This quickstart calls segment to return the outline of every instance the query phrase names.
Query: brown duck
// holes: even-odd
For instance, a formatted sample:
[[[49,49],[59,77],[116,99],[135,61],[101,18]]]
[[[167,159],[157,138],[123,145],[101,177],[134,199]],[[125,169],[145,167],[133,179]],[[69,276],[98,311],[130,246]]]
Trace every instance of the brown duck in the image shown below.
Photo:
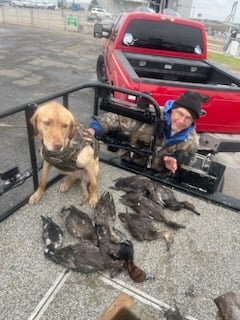
[[[105,270],[112,267],[114,263],[113,259],[108,255],[106,255],[97,247],[88,241],[82,241],[73,245],[69,245],[65,247],[55,250],[54,254],[50,257],[54,262],[63,266],[68,269],[81,272],[87,274],[96,271]]]
[[[111,273],[112,277],[123,270],[123,269],[127,269],[130,276],[133,281],[138,282],[142,282],[153,277],[147,275],[144,271],[134,264],[134,250],[132,242],[127,239],[125,235],[114,226],[116,218],[116,210],[114,201],[111,192],[104,192],[101,196],[94,210],[94,218],[98,241],[98,245],[101,251],[104,255],[108,255],[116,261],[115,265]]]
[[[94,222],[96,226],[105,226],[105,228],[108,228],[112,238],[116,237],[117,239],[117,235],[115,235],[114,228],[115,223],[116,219],[116,209],[114,200],[112,194],[108,191],[104,191],[101,195],[95,208],[94,209]]]
[[[125,213],[119,213],[118,215],[122,223],[124,223],[133,237],[139,241],[149,240],[156,240],[162,238],[166,241],[167,246],[167,250],[169,250],[171,245],[173,242],[173,236],[172,232],[164,230],[160,231],[155,228],[153,224],[153,220],[150,216],[142,214],[134,213],[129,213],[128,211]]]
[[[178,201],[174,194],[174,193],[171,189],[164,186],[158,182],[152,180],[146,177],[138,175],[123,178],[119,178],[115,180],[115,189],[120,190],[127,192],[134,192],[141,193],[155,202],[162,206],[174,211],[179,211],[180,209],[185,208],[199,215],[200,213],[195,209],[194,205],[186,201]]]
[[[175,229],[184,228],[185,228],[185,226],[171,220],[166,217],[165,216],[164,212],[164,208],[151,199],[146,197],[142,192],[129,192],[121,197],[120,200],[123,204],[131,208],[136,212],[140,214],[147,215],[148,215],[154,219],[155,221],[162,222],[168,226]]]
[[[67,207],[63,207],[60,214],[65,216],[65,222],[66,228],[71,235],[77,238],[82,239],[90,240],[91,241],[95,244],[97,244],[97,237],[95,228],[94,223],[87,213],[86,213],[72,205],[73,206]]]

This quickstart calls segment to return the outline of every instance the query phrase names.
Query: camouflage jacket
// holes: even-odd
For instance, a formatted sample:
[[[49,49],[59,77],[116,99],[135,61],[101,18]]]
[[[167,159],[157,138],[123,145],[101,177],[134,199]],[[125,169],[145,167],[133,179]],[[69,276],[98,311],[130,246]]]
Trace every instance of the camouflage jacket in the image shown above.
[[[126,135],[130,136],[130,141],[131,145],[136,145],[138,140],[142,141],[149,144],[151,143],[154,130],[154,125],[144,124],[136,120],[119,115],[113,113],[107,112],[97,118],[97,120],[101,126],[103,133],[103,135],[108,133],[111,131],[118,131]],[[163,157],[166,155],[174,156],[177,160],[179,165],[188,163],[198,150],[199,144],[199,138],[194,128],[184,141],[179,141],[175,144],[169,145],[171,146],[166,146],[166,140],[164,135],[160,135],[157,139],[154,150],[153,158],[152,159],[151,168],[160,172],[164,167]]]
[[[80,168],[76,167],[76,162],[78,155],[81,151],[86,145],[91,145],[94,150],[94,158],[97,158],[99,155],[99,141],[94,137],[84,128],[82,124],[77,124],[77,126],[73,137],[70,141],[68,146],[67,146],[61,151],[48,151],[43,144],[42,149],[42,158],[56,168],[62,171],[74,171]]]

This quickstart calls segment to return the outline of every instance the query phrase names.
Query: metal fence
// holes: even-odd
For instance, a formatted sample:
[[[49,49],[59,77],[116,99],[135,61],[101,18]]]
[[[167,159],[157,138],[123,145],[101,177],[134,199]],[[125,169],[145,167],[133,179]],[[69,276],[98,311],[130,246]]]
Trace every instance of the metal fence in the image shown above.
[[[93,23],[87,21],[87,13],[82,11],[76,12],[69,10],[51,10],[45,9],[23,8],[7,6],[0,6],[0,23],[12,24],[19,25],[35,27],[51,28],[72,31],[79,31],[83,32],[88,33],[92,32],[93,28]]]
[[[30,194],[25,195],[23,191],[20,190],[20,196],[14,204],[11,198],[4,201],[4,211],[0,213],[0,222],[6,218],[27,203],[30,195],[38,186],[38,173],[41,168],[41,164],[38,163],[38,159],[34,136],[32,127],[30,123],[30,119],[36,107],[40,104],[56,99],[60,99],[60,101],[64,106],[68,107],[69,103],[70,94],[82,89],[92,87],[90,88],[94,88],[94,84],[87,84],[86,84],[73,87],[33,101],[27,102],[26,103],[0,113],[0,120],[5,119],[10,116],[15,116],[20,117],[24,114],[27,131],[27,137],[28,149],[30,161],[30,168],[23,171],[25,172],[18,172],[17,166],[15,166],[5,172],[0,171],[0,199],[7,193],[12,190],[24,184],[27,179],[32,178],[32,186],[30,186]],[[48,182],[48,186],[54,183],[58,179],[61,177],[57,176],[52,179]],[[16,157],[19,156],[16,149]],[[8,149],[3,152],[7,153]],[[4,164],[2,162],[1,168]]]
[[[143,122],[146,120],[155,123],[155,133],[151,144],[149,148],[143,147],[142,151],[148,158],[152,156],[155,142],[158,132],[157,128],[161,127],[160,123],[161,119],[160,109],[156,101],[147,94],[126,89],[116,87],[101,83],[85,83],[53,94],[24,104],[0,113],[0,120],[15,115],[19,117],[24,114],[26,123],[28,147],[30,162],[30,168],[21,173],[18,172],[18,168],[15,166],[5,172],[0,172],[0,177],[2,181],[0,184],[0,198],[9,191],[23,184],[27,179],[32,177],[32,184],[30,187],[30,194],[23,195],[23,191],[20,187],[20,200],[12,206],[11,201],[4,201],[4,211],[0,213],[0,222],[6,218],[28,202],[28,198],[38,186],[38,173],[41,168],[41,162],[39,166],[37,159],[37,154],[32,126],[30,124],[30,118],[38,105],[51,100],[57,99],[61,99],[63,105],[68,107],[71,94],[84,89],[92,89],[94,94],[93,110],[93,114],[97,115],[100,110],[114,112],[122,115],[126,115]],[[180,182],[173,177],[155,173],[146,165],[145,167],[139,166],[120,160],[115,154],[110,156],[108,153],[100,153],[100,160],[116,167],[136,173],[144,175],[161,183],[181,190],[188,193],[236,210],[240,211],[240,201],[236,199],[218,192],[210,193],[199,190]],[[124,109],[124,101],[117,103],[118,99],[114,99],[115,92],[134,95],[138,97],[139,109],[133,108],[133,111],[128,105]],[[111,140],[104,141],[108,146],[114,149],[119,148],[129,151],[140,152],[140,150]],[[142,102],[147,102],[147,105],[152,105],[155,110],[154,116],[152,119],[152,113],[150,108],[148,113],[142,106]],[[56,176],[48,182],[48,186],[59,180],[60,176]],[[15,148],[15,153],[13,157],[18,156]],[[5,164],[1,162],[1,167]],[[7,153],[6,147],[4,152]]]
[[[30,163],[30,168],[21,173],[19,173],[16,165],[5,172],[0,172],[0,199],[4,195],[22,185],[30,178],[32,178],[32,184],[27,192],[28,193],[24,195],[23,188],[20,189],[19,200],[14,204],[12,204],[12,200],[4,200],[4,211],[0,213],[0,222],[16,211],[28,202],[29,197],[38,186],[38,173],[41,168],[42,159],[40,165],[38,162],[37,150],[34,137],[33,129],[30,123],[30,118],[38,105],[49,101],[58,99],[64,106],[68,108],[71,95],[77,92],[82,91],[85,89],[90,89],[93,91],[94,99],[92,109],[92,114],[96,115],[98,114],[101,101],[105,101],[106,98],[111,96],[116,91],[121,93],[134,95],[137,97],[141,97],[153,105],[158,119],[160,119],[160,110],[156,101],[147,94],[126,89],[120,88],[97,82],[87,83],[78,85],[39,99],[31,101],[0,113],[0,119],[6,119],[7,117],[16,115],[20,118],[23,113],[24,115],[27,131],[27,140]],[[119,163],[112,161],[111,157],[105,159],[100,157],[102,161],[106,162],[119,167]],[[57,181],[61,176],[56,176],[50,179],[47,186],[51,185]],[[103,104],[103,111],[108,106],[103,103]],[[122,104],[120,110],[125,111]],[[145,112],[141,112],[141,114],[145,116]],[[16,157],[19,156],[16,149]],[[6,154],[8,150],[4,148]],[[113,159],[117,158],[114,154]],[[1,163],[1,168],[4,163]]]

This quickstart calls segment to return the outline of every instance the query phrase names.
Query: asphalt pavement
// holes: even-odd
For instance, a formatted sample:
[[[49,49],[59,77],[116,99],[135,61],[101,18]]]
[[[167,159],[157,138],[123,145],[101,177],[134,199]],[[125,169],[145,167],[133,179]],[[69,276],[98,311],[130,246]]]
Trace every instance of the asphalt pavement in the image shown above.
[[[240,280],[239,269],[240,259],[239,212],[224,208],[180,192],[174,191],[178,199],[191,201],[201,213],[199,217],[183,209],[179,213],[166,210],[166,214],[177,222],[185,224],[186,228],[174,232],[174,243],[168,252],[163,240],[138,242],[131,237],[118,219],[116,224],[134,243],[135,261],[143,270],[155,276],[155,280],[150,280],[143,283],[134,283],[125,272],[111,280],[108,271],[86,275],[74,272],[68,272],[62,267],[45,258],[43,252],[41,215],[49,215],[64,228],[64,223],[59,213],[63,206],[74,205],[79,207],[80,195],[79,186],[75,185],[69,193],[59,194],[59,182],[48,189],[40,203],[33,207],[26,205],[8,218],[0,223],[0,250],[1,254],[0,269],[0,319],[8,320],[19,319],[79,319],[98,320],[104,311],[119,294],[125,293],[134,298],[140,309],[139,319],[144,320],[150,319],[157,320],[165,319],[163,311],[177,305],[186,319],[215,320],[217,309],[213,299],[231,290],[239,294]],[[101,50],[102,40],[93,39],[91,34],[87,34],[45,29],[32,29],[24,27],[8,25],[0,25],[0,81],[1,111],[74,85],[83,82],[96,80],[95,66],[97,57]],[[25,145],[26,137],[23,118],[14,116],[0,122],[1,170],[16,164],[23,170],[27,164]],[[115,178],[131,175],[130,173],[101,163],[99,194],[107,190],[112,191],[118,213],[126,209],[119,201],[119,197],[122,193],[111,189]],[[70,106],[77,119],[87,123],[92,113],[91,92],[88,91],[81,95],[72,95]],[[5,208],[14,200],[1,196],[0,207]],[[64,244],[76,242],[65,231]],[[16,197],[20,196],[26,186],[16,189]],[[92,215],[92,210],[85,205],[82,209]],[[157,227],[162,230],[167,227],[159,223]],[[236,179],[231,188],[237,189]],[[235,173],[239,169],[232,164]]]

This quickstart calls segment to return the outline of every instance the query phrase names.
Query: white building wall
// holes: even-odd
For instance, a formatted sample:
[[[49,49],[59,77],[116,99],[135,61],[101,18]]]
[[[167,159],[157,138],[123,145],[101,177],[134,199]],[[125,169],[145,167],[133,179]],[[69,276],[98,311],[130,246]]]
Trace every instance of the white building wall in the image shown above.
[[[169,0],[169,5],[168,7],[178,12],[182,17],[186,18],[190,18],[192,17],[193,9],[193,0]]]
[[[130,11],[135,8],[139,6],[148,6],[149,2],[153,1],[151,0],[98,0],[98,5],[103,8],[110,12],[119,12],[122,10]],[[177,11],[183,17],[187,18],[191,18],[193,13],[194,8],[193,5],[193,0],[169,0],[169,8],[170,8]],[[75,0],[75,2],[81,2],[81,0]]]

